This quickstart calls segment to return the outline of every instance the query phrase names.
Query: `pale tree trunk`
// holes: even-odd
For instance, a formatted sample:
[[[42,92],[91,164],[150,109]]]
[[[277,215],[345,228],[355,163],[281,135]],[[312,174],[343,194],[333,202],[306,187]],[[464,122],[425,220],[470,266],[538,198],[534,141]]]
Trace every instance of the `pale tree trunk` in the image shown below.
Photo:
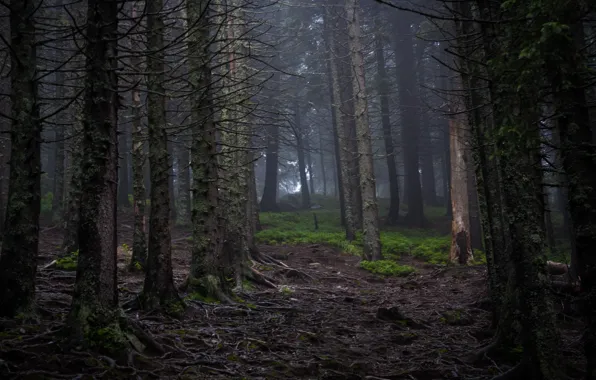
[[[309,209],[311,205],[310,196],[306,171],[306,166],[303,128],[301,124],[300,106],[296,102],[294,118],[294,129],[295,133],[298,162],[299,175],[300,179],[301,205],[302,209]]]
[[[245,86],[246,63],[243,56],[244,50],[241,42],[238,38],[242,33],[242,9],[236,8],[237,2],[233,1],[228,5],[235,9],[228,13],[226,24],[223,30],[230,45],[226,50],[223,58],[228,64],[228,77],[224,79],[222,91],[226,104],[221,113],[222,126],[220,136],[222,145],[220,154],[222,173],[221,177],[222,198],[225,202],[224,217],[226,221],[224,252],[234,264],[236,287],[241,290],[245,276],[246,264],[249,257],[249,240],[247,210],[246,204],[248,200],[248,182],[247,149],[249,145],[248,129],[243,108],[237,103],[246,97]]]
[[[146,158],[144,151],[144,141],[142,121],[142,108],[141,97],[139,89],[139,83],[132,90],[131,94],[132,100],[132,150],[131,154],[132,162],[132,176],[134,221],[133,230],[133,235],[132,258],[129,266],[129,270],[139,270],[146,268],[147,252],[146,221],[146,215],[145,210],[146,202],[144,178],[144,166]],[[132,33],[131,37],[131,49],[134,53],[131,59],[131,67],[140,71],[141,59],[135,55],[140,51],[138,37]],[[132,8],[132,22],[137,22],[137,6],[135,3]],[[136,83],[140,81],[140,75],[135,75],[133,79]]]
[[[468,137],[468,127],[464,115],[460,113],[463,109],[463,102],[460,98],[460,94],[452,96],[451,113],[449,121],[450,125],[450,142],[451,186],[452,224],[452,240],[450,254],[450,258],[451,262],[462,264],[469,264],[473,259],[473,255],[470,236],[470,225],[468,195],[468,161],[466,155],[466,151],[469,140]]]
[[[74,339],[80,341],[85,345],[97,344],[101,338],[101,332],[107,328],[111,331],[111,339],[116,340],[115,334],[119,331],[118,320],[119,316],[117,278],[117,224],[118,142],[117,133],[118,93],[114,90],[118,88],[117,67],[118,3],[107,0],[88,0],[87,10],[85,95],[84,99],[82,152],[80,220],[78,225],[79,249],[77,272],[71,309],[68,317],[67,328]]]
[[[339,160],[340,175],[338,175],[341,189],[343,189],[344,201],[345,224],[346,238],[349,241],[355,240],[355,227],[354,213],[353,192],[350,183],[350,171],[349,167],[350,159],[350,144],[344,126],[346,116],[342,114],[340,106],[341,102],[339,78],[338,70],[339,62],[335,55],[337,53],[335,37],[332,32],[329,32],[329,48],[332,59],[330,64],[331,78],[333,93],[333,106],[335,110],[336,120],[337,123],[335,127],[338,139],[337,143],[339,152],[338,156]],[[325,20],[326,30],[334,30],[334,23],[329,25],[332,19],[329,8],[326,8]]]
[[[329,102],[331,113],[331,117],[334,145],[334,195],[339,196],[340,210],[340,214],[342,226],[346,227],[346,217],[345,213],[347,207],[344,193],[342,167],[340,156],[341,147],[338,135],[338,129],[341,124],[341,114],[339,114],[339,107],[336,106],[339,101],[338,97],[339,91],[336,92],[337,88],[334,83],[333,74],[336,70],[334,61],[335,59],[331,47],[332,32],[329,26],[331,19],[328,11],[324,15],[324,37],[327,50],[327,62],[326,66],[327,74],[326,76],[329,93]]]
[[[34,17],[38,7],[38,1],[18,2],[14,1],[10,3],[11,67],[12,114],[11,136],[11,150],[9,188],[4,232],[0,262],[0,316],[13,317],[19,313],[31,313],[35,297],[35,282],[39,237],[40,191],[41,167],[41,127],[37,94],[36,65],[37,66],[35,36],[36,31]]]
[[[148,93],[147,97],[148,115],[149,154],[151,185],[151,192],[148,255],[146,273],[143,291],[141,299],[143,308],[149,309],[160,307],[168,308],[173,304],[177,304],[180,300],[173,279],[170,221],[171,210],[170,205],[170,159],[168,149],[168,137],[166,129],[166,102],[164,84],[165,79],[164,72],[164,37],[165,29],[162,12],[163,4],[162,0],[155,0],[147,4],[147,39],[148,43],[147,66],[148,75],[147,80]]]
[[[382,258],[381,251],[378,211],[376,196],[376,189],[370,128],[368,118],[368,108],[366,95],[364,61],[361,49],[360,37],[359,10],[356,5],[356,0],[346,0],[346,10],[348,23],[349,43],[353,72],[353,92],[355,96],[355,115],[358,149],[360,186],[362,196],[363,254],[369,260],[378,260]]]
[[[306,157],[306,161],[308,170],[308,174],[310,193],[312,195],[316,194],[315,193],[314,178],[311,150],[310,145],[310,134],[305,134],[304,137],[303,143]]]
[[[386,71],[382,35],[380,30],[381,26],[377,23],[376,27],[375,42],[375,57],[377,62],[378,82],[378,87],[380,102],[382,127],[387,164],[390,196],[390,203],[388,215],[385,223],[388,225],[396,225],[399,219],[399,192],[397,168],[395,161],[395,152],[393,140],[389,106],[389,90],[388,79]]]
[[[225,276],[222,270],[222,247],[221,230],[218,223],[219,210],[217,153],[216,148],[216,129],[213,116],[212,84],[210,63],[213,55],[210,51],[210,31],[212,27],[209,21],[208,6],[211,0],[186,0],[189,30],[188,43],[191,94],[192,130],[191,161],[193,176],[191,216],[193,232],[191,265],[188,283],[191,291],[220,300],[224,298]]]
[[[320,124],[319,124],[318,128],[319,142],[319,158],[320,162],[319,164],[321,168],[321,178],[323,189],[323,195],[327,197],[327,181],[325,165],[325,159],[324,152],[323,139],[322,132]]]

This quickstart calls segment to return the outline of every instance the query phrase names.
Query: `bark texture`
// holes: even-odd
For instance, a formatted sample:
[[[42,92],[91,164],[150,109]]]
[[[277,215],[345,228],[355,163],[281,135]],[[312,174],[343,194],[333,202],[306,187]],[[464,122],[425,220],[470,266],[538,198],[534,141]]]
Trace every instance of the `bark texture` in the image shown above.
[[[146,159],[144,148],[144,136],[142,122],[142,106],[139,85],[136,85],[131,92],[132,114],[132,150],[131,154],[132,164],[133,209],[134,217],[132,255],[129,270],[140,270],[146,267],[147,256],[146,213],[145,209],[146,203],[144,177],[144,167]],[[131,35],[131,49],[136,52],[139,51],[139,44],[137,35]],[[134,55],[131,58],[131,67],[140,69],[140,58]],[[138,16],[137,6],[133,4],[131,16],[134,23]],[[140,75],[135,75],[134,80],[138,83],[140,79]]]
[[[19,313],[27,313],[31,311],[35,295],[35,280],[39,239],[40,190],[41,168],[41,123],[39,119],[39,109],[37,87],[35,28],[34,16],[39,4],[35,1],[12,1],[10,17],[11,53],[11,114],[12,118],[11,133],[11,154],[8,198],[0,264],[0,315],[12,317]]]
[[[368,117],[368,107],[366,95],[364,61],[361,49],[360,35],[359,8],[356,4],[356,0],[349,0],[345,3],[348,23],[349,41],[353,75],[352,79],[355,102],[356,139],[358,143],[359,175],[362,201],[363,249],[364,256],[369,260],[378,260],[382,258],[379,228],[379,222],[372,148],[371,139],[371,132]]]
[[[162,11],[163,4],[162,0],[157,0],[147,3],[147,39],[148,43],[147,70],[150,73],[147,78],[148,96],[147,95],[148,112],[149,154],[151,185],[150,218],[147,267],[142,297],[142,304],[144,308],[149,309],[160,307],[168,309],[179,300],[173,279],[173,273],[171,257],[170,206],[170,156],[168,150],[168,138],[166,130],[166,104],[164,84],[164,36],[165,30]]]
[[[389,101],[389,88],[385,62],[383,36],[377,21],[375,40],[375,56],[377,64],[378,80],[378,89],[380,101],[381,113],[381,119],[385,150],[387,164],[389,185],[390,199],[389,211],[385,223],[388,225],[396,225],[399,219],[399,192],[397,168],[395,161],[395,153],[390,116]]]
[[[107,0],[88,0],[87,31],[85,96],[83,118],[82,152],[80,220],[78,225],[79,249],[77,271],[73,298],[67,326],[73,338],[81,341],[86,345],[93,345],[107,328],[118,329],[117,250],[116,218],[118,159],[117,117],[118,106],[117,59],[118,3]]]

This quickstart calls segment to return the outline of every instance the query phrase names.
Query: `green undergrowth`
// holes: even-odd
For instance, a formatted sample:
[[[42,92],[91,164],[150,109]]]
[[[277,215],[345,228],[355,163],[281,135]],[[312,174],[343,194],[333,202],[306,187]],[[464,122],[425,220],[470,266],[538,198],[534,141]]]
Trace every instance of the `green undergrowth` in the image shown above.
[[[356,239],[349,243],[345,238],[345,233],[340,223],[339,209],[331,210],[319,209],[303,211],[274,213],[260,213],[260,221],[264,229],[258,232],[256,236],[258,242],[262,244],[279,245],[321,244],[336,248],[346,253],[357,255],[362,255],[362,234],[357,234]],[[447,264],[452,237],[441,235],[435,230],[425,230],[407,229],[402,227],[398,229],[386,229],[381,231],[382,254],[389,259],[396,259],[404,255],[409,255],[434,264]],[[314,214],[317,218],[319,228],[315,231]]]
[[[388,260],[368,261],[365,260],[360,263],[360,267],[372,273],[378,274],[386,276],[390,276],[403,277],[415,272],[415,268],[407,265],[401,265],[396,262],[392,260]]]
[[[63,257],[56,260],[56,267],[63,270],[72,271],[76,270],[78,259],[78,257],[79,251],[77,250]]]

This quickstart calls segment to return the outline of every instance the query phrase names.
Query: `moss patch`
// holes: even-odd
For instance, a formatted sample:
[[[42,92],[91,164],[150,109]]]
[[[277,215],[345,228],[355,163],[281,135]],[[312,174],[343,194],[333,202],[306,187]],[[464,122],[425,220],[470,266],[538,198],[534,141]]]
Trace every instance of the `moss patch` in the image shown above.
[[[72,271],[76,270],[77,267],[79,251],[77,250],[61,258],[56,260],[56,267],[63,270]]]
[[[365,260],[360,263],[360,267],[366,270],[376,274],[380,274],[386,276],[398,276],[396,277],[406,276],[417,271],[413,267],[406,265],[401,265],[392,260],[388,260],[368,261]]]

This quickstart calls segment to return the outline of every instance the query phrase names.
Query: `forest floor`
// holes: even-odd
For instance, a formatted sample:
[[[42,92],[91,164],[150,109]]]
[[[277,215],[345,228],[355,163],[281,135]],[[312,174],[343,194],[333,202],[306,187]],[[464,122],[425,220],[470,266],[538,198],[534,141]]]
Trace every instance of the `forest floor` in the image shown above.
[[[489,314],[480,301],[486,298],[485,266],[454,267],[426,263],[407,255],[398,261],[417,270],[404,277],[385,277],[371,273],[359,267],[360,258],[324,244],[260,245],[261,251],[281,257],[287,266],[296,270],[277,274],[273,268],[259,268],[265,273],[275,278],[279,288],[250,288],[238,295],[245,301],[236,305],[224,305],[188,300],[188,310],[182,318],[177,319],[154,313],[129,312],[129,317],[136,320],[166,348],[166,354],[153,354],[147,351],[120,361],[86,351],[63,350],[56,337],[70,305],[75,273],[45,266],[57,257],[62,234],[57,228],[42,228],[37,287],[37,302],[41,312],[40,320],[34,323],[0,320],[0,379],[252,379],[408,379],[413,380],[454,379],[488,379],[507,370],[508,366],[486,357],[472,364],[468,357],[490,341]],[[143,275],[126,272],[132,224],[125,220],[119,224],[119,287],[121,304],[133,298],[143,287]],[[561,320],[563,343],[561,347],[571,377],[579,377],[583,366],[577,320]],[[188,272],[190,254],[187,228],[175,228],[173,236],[175,282],[180,285]]]

